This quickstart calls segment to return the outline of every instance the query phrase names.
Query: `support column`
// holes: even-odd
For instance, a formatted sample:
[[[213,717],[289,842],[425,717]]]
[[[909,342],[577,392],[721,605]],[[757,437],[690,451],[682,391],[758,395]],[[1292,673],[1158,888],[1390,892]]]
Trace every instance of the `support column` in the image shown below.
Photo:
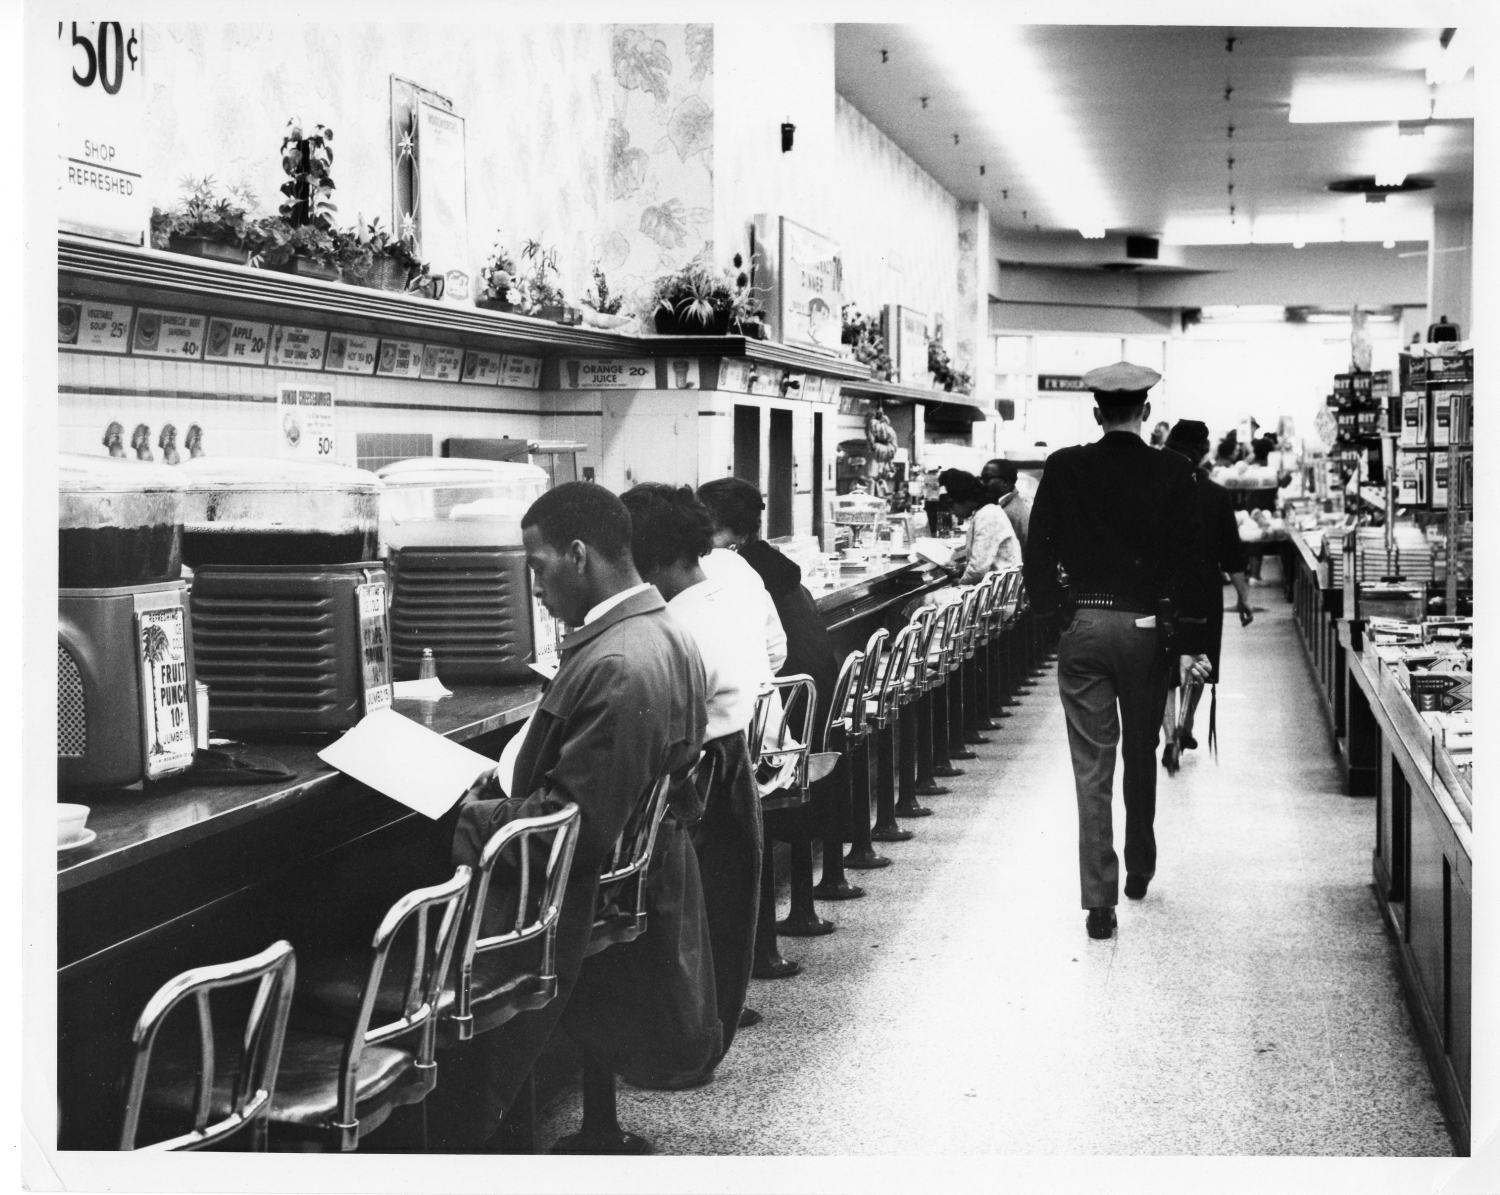
[[[977,202],[959,204],[959,260],[957,284],[959,307],[952,324],[956,342],[950,351],[959,368],[969,372],[974,381],[974,395],[990,403],[993,398],[993,373],[989,334],[989,300],[991,273],[990,215],[986,206]]]
[[[1455,208],[1437,207],[1433,214],[1433,234],[1429,242],[1428,299],[1429,323],[1435,323],[1444,317],[1459,326],[1461,339],[1471,340],[1473,207]]]

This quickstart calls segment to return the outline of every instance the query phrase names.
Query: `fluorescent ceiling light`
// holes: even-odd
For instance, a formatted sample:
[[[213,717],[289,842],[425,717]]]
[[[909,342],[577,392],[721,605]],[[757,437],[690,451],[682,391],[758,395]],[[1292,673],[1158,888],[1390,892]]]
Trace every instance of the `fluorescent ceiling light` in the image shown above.
[[[1344,209],[1337,200],[1314,212],[1262,214],[1231,224],[1225,214],[1204,213],[1176,216],[1169,219],[1161,234],[1164,245],[1289,245],[1294,247],[1341,242],[1380,243],[1390,240],[1423,242],[1430,234],[1430,210],[1422,200],[1394,195],[1387,203],[1372,207],[1360,201]]]
[[[1289,123],[1389,123],[1435,119],[1471,119],[1474,115],[1473,81],[1466,79],[1430,89],[1420,76],[1409,74],[1378,82],[1355,82],[1331,80],[1311,80],[1294,84],[1289,115]]]
[[[1201,308],[1201,322],[1226,323],[1279,323],[1285,319],[1285,308],[1280,305],[1216,305]]]
[[[1024,182],[1036,191],[1051,216],[1090,239],[1100,239],[1108,226],[1117,223],[1102,182],[1074,124],[1058,98],[1050,78],[1016,26],[968,19],[961,22],[914,26],[936,61],[951,74],[971,107],[1010,153]]]

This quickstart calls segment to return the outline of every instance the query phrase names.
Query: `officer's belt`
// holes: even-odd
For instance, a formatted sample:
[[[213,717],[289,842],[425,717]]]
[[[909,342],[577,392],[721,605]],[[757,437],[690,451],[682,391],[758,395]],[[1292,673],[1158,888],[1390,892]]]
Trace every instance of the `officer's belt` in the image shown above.
[[[1150,615],[1158,613],[1156,608],[1138,599],[1133,600],[1106,594],[1075,594],[1073,601],[1075,608],[1098,608],[1139,615]]]

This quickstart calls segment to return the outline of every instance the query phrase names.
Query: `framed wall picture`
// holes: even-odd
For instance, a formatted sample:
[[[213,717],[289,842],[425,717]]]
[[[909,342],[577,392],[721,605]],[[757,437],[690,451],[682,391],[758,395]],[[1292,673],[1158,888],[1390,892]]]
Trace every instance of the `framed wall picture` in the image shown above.
[[[779,320],[782,343],[803,345],[836,352],[841,342],[842,326],[842,263],[838,243],[784,217],[780,219]]]
[[[891,305],[888,309],[887,327],[893,332],[890,338],[896,379],[901,385],[922,386],[927,385],[928,363],[927,333],[928,323],[926,314],[905,306]]]

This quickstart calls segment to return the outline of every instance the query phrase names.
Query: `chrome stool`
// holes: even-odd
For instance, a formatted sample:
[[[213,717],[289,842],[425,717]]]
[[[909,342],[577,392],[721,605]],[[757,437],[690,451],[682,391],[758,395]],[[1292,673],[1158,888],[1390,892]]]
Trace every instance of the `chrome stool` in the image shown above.
[[[840,757],[834,769],[820,784],[820,793],[825,795],[826,812],[822,827],[822,876],[813,891],[814,898],[820,900],[846,900],[864,897],[864,889],[848,882],[845,876],[843,842],[848,835],[852,812],[849,752],[850,701],[855,682],[862,673],[864,654],[857,650],[847,655],[840,669],[825,721],[817,741],[818,750],[827,753],[837,752]]]
[[[1020,569],[1012,568],[997,574],[996,591],[990,607],[988,622],[988,641],[989,681],[985,699],[992,719],[1002,719],[1011,716],[1008,706],[1015,703],[1008,698],[1009,680],[1009,633],[1007,629],[1007,619],[1021,581]]]
[[[948,679],[945,687],[948,698],[948,754],[950,759],[966,760],[978,757],[965,743],[965,699],[963,669],[978,596],[977,589],[971,587],[964,592],[959,604],[959,612],[947,645],[946,664]]]
[[[871,832],[871,840],[879,842],[900,842],[913,838],[913,832],[897,826],[894,815],[896,776],[899,767],[897,727],[899,695],[915,641],[916,629],[909,625],[902,627],[883,656],[876,671],[876,688],[866,707],[866,722],[872,727],[873,789],[875,808],[875,824]]]
[[[911,705],[915,727],[913,761],[914,773],[914,796],[940,795],[950,791],[937,783],[934,773],[933,710],[934,705],[932,651],[939,624],[944,614],[934,607],[924,606],[913,612],[911,620],[922,629],[913,653],[911,680]]]
[[[992,642],[994,631],[994,611],[999,592],[1007,577],[1003,570],[989,573],[980,583],[980,596],[976,610],[973,660],[974,674],[973,699],[969,706],[971,725],[977,733],[1001,729],[990,711],[990,695],[992,683]]]
[[[932,811],[920,805],[916,799],[917,755],[917,702],[921,672],[919,653],[926,641],[928,618],[918,611],[901,631],[892,652],[893,660],[890,667],[897,670],[892,703],[894,707],[887,716],[895,721],[893,737],[894,753],[891,760],[895,788],[894,803],[890,811],[894,818],[917,818],[931,815]]]
[[[931,775],[944,779],[963,775],[964,771],[955,766],[950,755],[949,712],[950,697],[949,674],[949,659],[958,619],[961,613],[961,601],[955,600],[938,609],[926,661],[926,682],[930,695],[930,719],[932,755]]]
[[[882,628],[873,632],[864,650],[863,665],[852,695],[848,737],[851,774],[850,849],[844,860],[845,868],[860,870],[871,870],[891,866],[891,860],[875,853],[871,831],[872,780],[871,775],[872,753],[871,738],[873,731],[867,717],[868,703],[878,695],[878,673],[884,643],[889,637],[889,632]]]
[[[249,959],[191,969],[166,982],[148,1001],[131,1033],[134,1053],[119,1150],[190,1151],[227,1142],[242,1134],[249,1136],[251,1150],[266,1150],[268,1117],[276,1086],[296,972],[294,950],[288,942],[281,940]],[[185,1133],[138,1148],[136,1141],[140,1119],[147,1102],[146,1084],[156,1037],[171,1010],[191,996],[197,1004],[200,1054],[190,1101],[194,1127]],[[226,1091],[216,1075],[216,1036],[208,999],[211,991],[254,983],[257,989],[240,1043],[242,1055],[232,1087]],[[168,1098],[168,1107],[179,1102]],[[211,1114],[219,1117],[210,1125]]]

